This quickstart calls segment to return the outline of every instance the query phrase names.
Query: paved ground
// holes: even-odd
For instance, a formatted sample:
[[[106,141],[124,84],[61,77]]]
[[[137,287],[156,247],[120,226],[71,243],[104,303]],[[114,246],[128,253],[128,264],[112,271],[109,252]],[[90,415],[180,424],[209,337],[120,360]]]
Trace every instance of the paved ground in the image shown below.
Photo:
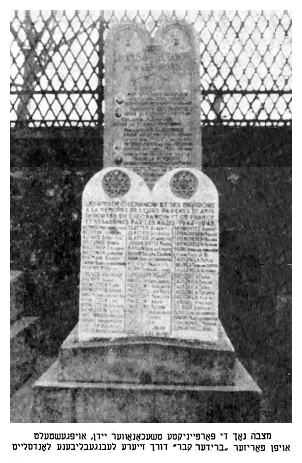
[[[47,357],[40,355],[37,359],[35,364],[33,373],[31,377],[23,384],[23,386],[16,391],[14,393],[11,397],[11,422],[18,423],[24,423],[31,422],[31,410],[33,394],[32,391],[32,386],[42,373],[55,361],[55,357]]]

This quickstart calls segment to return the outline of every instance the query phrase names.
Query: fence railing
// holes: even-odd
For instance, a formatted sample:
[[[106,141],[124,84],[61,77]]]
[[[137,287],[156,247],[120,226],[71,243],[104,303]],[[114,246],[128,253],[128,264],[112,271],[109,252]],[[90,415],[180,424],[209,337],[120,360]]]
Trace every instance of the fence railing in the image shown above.
[[[213,124],[236,125],[291,125],[291,19],[287,11],[162,11],[57,11],[18,11],[14,12],[11,21],[11,127],[97,127],[103,124],[103,87],[104,83],[103,52],[107,30],[118,21],[133,20],[146,25],[150,33],[169,19],[183,19],[194,25],[200,45],[201,124],[206,125]]]

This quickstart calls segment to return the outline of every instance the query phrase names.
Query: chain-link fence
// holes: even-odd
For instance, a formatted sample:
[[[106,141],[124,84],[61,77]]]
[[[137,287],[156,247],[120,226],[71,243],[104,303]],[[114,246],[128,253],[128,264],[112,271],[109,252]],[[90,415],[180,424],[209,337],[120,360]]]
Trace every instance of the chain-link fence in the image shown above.
[[[275,125],[282,126],[291,124],[291,19],[287,11],[140,11],[18,11],[14,12],[11,22],[12,43],[11,48],[11,127],[88,127],[97,127],[103,124],[102,104],[104,79],[103,58],[104,42],[108,28],[119,21],[134,20],[145,25],[151,33],[168,20],[183,19],[194,25],[200,45],[201,124],[206,125],[213,124],[236,125]]]

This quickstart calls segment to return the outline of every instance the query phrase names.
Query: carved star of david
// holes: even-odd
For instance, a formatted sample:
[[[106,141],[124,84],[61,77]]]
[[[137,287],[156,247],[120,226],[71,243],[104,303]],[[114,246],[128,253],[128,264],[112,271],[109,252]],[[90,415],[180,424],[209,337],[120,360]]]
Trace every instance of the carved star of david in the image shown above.
[[[196,177],[192,172],[188,171],[179,171],[173,176],[170,182],[170,186],[173,193],[177,196],[181,198],[187,199],[193,196],[197,189],[198,185],[198,181]]]
[[[130,190],[131,182],[129,176],[124,172],[120,170],[116,169],[117,170],[112,170],[107,173],[103,178],[102,183],[103,188],[107,195],[114,198],[123,196]]]

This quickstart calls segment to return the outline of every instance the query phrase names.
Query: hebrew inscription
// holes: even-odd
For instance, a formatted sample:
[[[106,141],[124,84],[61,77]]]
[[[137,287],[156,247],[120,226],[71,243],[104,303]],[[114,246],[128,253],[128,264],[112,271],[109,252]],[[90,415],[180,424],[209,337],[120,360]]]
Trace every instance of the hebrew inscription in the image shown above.
[[[179,338],[206,341],[217,340],[218,300],[218,202],[217,191],[207,176],[195,169],[175,169],[162,176],[150,191],[141,177],[126,169],[109,168],[96,174],[86,186],[83,196],[79,338],[83,340],[88,339],[127,336],[147,336]],[[129,179],[131,186],[122,196],[114,196],[104,188],[106,178],[117,179],[118,175]],[[175,178],[181,185],[181,194],[175,195],[172,186],[176,183]]]
[[[105,44],[106,73],[105,78],[105,142],[104,166],[121,165],[130,167],[145,178],[148,185],[153,185],[156,179],[171,168],[179,166],[193,166],[201,168],[201,147],[199,89],[200,84],[197,45],[193,27],[184,22],[175,21],[159,29],[153,38],[143,26],[125,23],[115,26],[109,32]]]

